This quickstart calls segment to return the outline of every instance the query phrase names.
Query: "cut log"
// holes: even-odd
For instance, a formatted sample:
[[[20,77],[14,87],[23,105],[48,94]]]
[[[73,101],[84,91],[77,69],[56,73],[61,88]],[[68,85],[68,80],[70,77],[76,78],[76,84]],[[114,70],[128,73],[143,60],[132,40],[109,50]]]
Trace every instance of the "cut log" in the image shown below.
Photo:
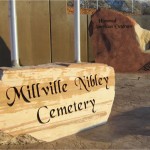
[[[29,135],[37,139],[45,141],[52,141],[62,137],[70,135],[78,132],[87,128],[95,126],[107,122],[108,118],[109,117],[114,99],[115,91],[115,76],[113,68],[103,64],[65,64],[59,65],[51,65],[27,68],[27,67],[17,69],[11,68],[0,68],[0,98],[1,96],[0,105],[0,130],[11,135],[16,136],[20,135],[25,134]]]

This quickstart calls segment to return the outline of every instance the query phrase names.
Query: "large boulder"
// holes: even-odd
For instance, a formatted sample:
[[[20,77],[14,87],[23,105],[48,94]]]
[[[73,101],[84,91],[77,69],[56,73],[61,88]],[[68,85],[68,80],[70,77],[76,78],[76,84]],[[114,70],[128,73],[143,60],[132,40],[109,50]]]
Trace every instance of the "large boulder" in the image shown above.
[[[7,144],[7,134],[13,137],[8,137],[9,143],[27,143],[41,141],[45,141],[49,142],[73,134],[77,133],[82,130],[106,123],[111,112],[115,94],[115,73],[113,68],[103,64],[82,63],[76,64],[59,63],[55,64],[50,64],[33,67],[9,68],[0,68],[0,144]],[[1,143],[1,134],[6,136]]]
[[[89,30],[92,42],[93,50],[94,52],[95,62],[100,63],[105,63],[109,65],[114,67],[116,72],[134,72],[140,70],[144,65],[149,63],[150,61],[150,31],[141,28],[139,24],[137,24],[135,20],[124,14],[114,10],[108,9],[103,8],[98,10],[92,15],[91,20],[89,27]]]

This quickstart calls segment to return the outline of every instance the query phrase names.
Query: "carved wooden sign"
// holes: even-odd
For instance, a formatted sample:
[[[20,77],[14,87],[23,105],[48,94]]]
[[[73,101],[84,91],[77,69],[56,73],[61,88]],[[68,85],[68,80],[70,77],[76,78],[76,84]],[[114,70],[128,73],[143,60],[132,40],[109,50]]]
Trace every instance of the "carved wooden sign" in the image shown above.
[[[28,134],[40,140],[46,141],[50,141],[69,135],[76,133],[82,130],[96,125],[101,124],[106,122],[110,114],[114,98],[115,93],[114,88],[115,80],[114,69],[103,64],[65,64],[63,65],[54,65],[41,67],[29,68],[12,69],[8,68],[1,68],[0,73],[0,130],[15,136],[22,134]]]

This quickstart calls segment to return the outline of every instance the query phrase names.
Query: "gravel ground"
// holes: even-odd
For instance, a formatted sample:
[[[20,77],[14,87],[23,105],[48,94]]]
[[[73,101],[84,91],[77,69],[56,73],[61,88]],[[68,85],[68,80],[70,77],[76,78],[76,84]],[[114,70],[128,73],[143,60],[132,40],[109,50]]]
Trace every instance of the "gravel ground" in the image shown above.
[[[114,103],[111,115],[108,122],[104,125],[100,126],[78,133],[74,135],[70,136],[51,142],[47,143],[45,142],[41,142],[27,135],[23,135],[18,137],[13,137],[2,132],[0,132],[0,149],[150,149],[150,73],[144,74],[116,74],[116,94]]]

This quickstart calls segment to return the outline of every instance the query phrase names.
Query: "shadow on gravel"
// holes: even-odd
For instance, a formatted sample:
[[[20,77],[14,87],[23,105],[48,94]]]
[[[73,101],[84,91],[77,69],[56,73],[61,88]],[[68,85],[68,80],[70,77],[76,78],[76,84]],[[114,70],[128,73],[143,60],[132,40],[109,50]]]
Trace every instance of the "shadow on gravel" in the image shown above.
[[[127,135],[139,135],[150,136],[150,107],[140,107],[142,108],[134,109],[134,110],[123,113],[114,117],[110,117],[109,121],[104,125],[88,130],[78,133],[77,136],[90,140],[95,141],[99,141],[110,142],[117,139]]]

